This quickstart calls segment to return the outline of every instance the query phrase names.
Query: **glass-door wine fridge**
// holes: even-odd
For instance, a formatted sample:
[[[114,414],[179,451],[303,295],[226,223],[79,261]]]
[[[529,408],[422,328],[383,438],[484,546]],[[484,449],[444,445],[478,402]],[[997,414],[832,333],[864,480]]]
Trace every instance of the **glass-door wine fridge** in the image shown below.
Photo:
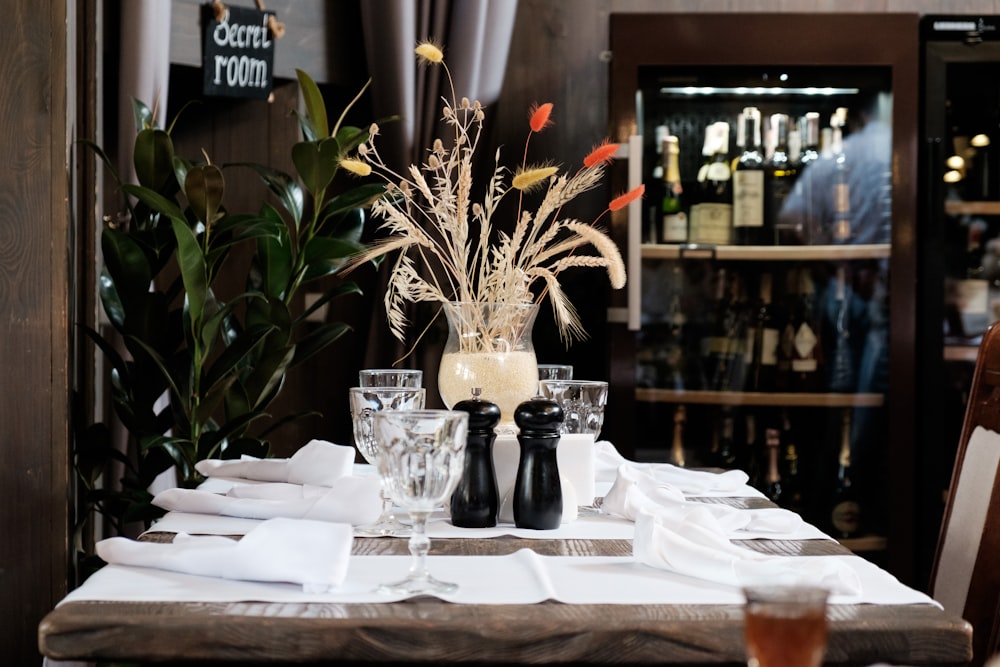
[[[887,566],[904,581],[913,577],[915,317],[918,45],[918,16],[907,14],[622,14],[611,14],[610,119],[615,140],[627,145],[628,160],[616,168],[617,190],[644,182],[646,197],[613,220],[613,233],[628,258],[630,285],[610,308],[609,401],[605,435],[636,459],[669,461],[684,466],[745,468],[755,485],[778,504],[794,509],[856,551]]]
[[[929,572],[960,432],[979,343],[986,328],[1000,319],[1000,16],[930,15],[921,18],[921,173],[918,325],[920,357],[918,426],[919,444],[919,514],[926,519],[917,526],[921,572]]]

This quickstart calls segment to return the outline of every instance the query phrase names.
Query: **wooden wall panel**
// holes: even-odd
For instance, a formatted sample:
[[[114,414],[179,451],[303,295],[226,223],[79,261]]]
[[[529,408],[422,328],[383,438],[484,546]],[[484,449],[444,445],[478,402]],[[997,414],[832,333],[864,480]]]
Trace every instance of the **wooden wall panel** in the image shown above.
[[[68,221],[67,52],[67,0],[12,0],[3,4],[10,29],[0,43],[0,145],[5,153],[0,165],[0,311],[0,366],[3,370],[4,395],[0,405],[0,492],[4,496],[0,516],[0,659],[10,665],[40,664],[35,641],[38,622],[67,591],[69,483],[68,469],[69,381],[69,266],[71,251]]]

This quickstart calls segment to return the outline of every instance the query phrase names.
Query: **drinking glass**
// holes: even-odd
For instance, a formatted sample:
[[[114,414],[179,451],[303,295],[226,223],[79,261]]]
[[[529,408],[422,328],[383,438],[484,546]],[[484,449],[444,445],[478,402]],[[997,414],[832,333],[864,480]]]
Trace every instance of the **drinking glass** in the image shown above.
[[[829,591],[820,587],[808,586],[752,586],[744,588],[745,602],[745,638],[748,667],[819,667],[823,660],[827,637],[826,605]]]
[[[541,380],[540,385],[540,395],[558,402],[564,413],[564,419],[560,429],[563,434],[580,433],[590,434],[597,438],[603,425],[604,413],[608,391],[608,383],[604,381],[572,380]]]
[[[452,593],[458,589],[458,585],[441,581],[431,576],[426,566],[426,558],[431,543],[426,534],[426,523],[429,515],[447,500],[459,482],[463,469],[469,413],[462,411],[440,410],[381,411],[373,416],[376,439],[380,444],[379,472],[393,501],[407,510],[413,524],[408,547],[413,558],[408,575],[400,581],[379,586],[379,592],[395,594]]]
[[[539,380],[573,380],[573,366],[564,364],[538,364]]]
[[[373,416],[384,410],[405,410],[422,409],[425,404],[425,389],[421,387],[354,387],[349,389],[350,410],[356,447],[368,463],[377,467],[380,457],[380,446],[373,429]],[[405,536],[410,534],[410,528],[397,520],[392,512],[392,502],[382,481],[382,497],[383,503],[381,515],[375,523],[367,526],[360,526],[356,530],[359,535],[370,536]]]
[[[359,386],[364,387],[422,387],[423,370],[409,369],[361,369],[359,373]]]

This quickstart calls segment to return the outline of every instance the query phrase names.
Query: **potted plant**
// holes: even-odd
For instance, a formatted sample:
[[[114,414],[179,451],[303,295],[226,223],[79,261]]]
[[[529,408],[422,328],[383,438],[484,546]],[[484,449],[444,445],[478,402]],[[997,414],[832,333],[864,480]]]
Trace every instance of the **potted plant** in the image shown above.
[[[297,117],[304,138],[291,148],[294,176],[260,164],[216,165],[208,159],[193,161],[175,154],[170,128],[156,128],[151,110],[139,100],[133,103],[137,132],[133,156],[137,183],[125,183],[101,148],[90,142],[128,198],[126,222],[109,221],[100,235],[104,269],[100,277],[99,296],[107,318],[119,338],[119,344],[84,326],[85,334],[102,350],[110,366],[110,396],[115,415],[126,430],[134,451],[127,455],[112,444],[111,428],[103,422],[76,429],[75,460],[85,506],[104,514],[119,532],[130,522],[148,522],[163,512],[151,504],[150,483],[165,470],[176,468],[179,485],[192,486],[201,481],[193,465],[201,459],[268,455],[270,434],[282,425],[312,411],[307,407],[298,414],[269,414],[268,408],[280,391],[287,372],[331,345],[349,329],[344,323],[334,322],[304,328],[308,315],[333,299],[360,291],[352,281],[328,281],[319,298],[304,308],[293,299],[306,284],[315,292],[317,281],[339,275],[347,258],[360,251],[365,209],[385,191],[373,182],[344,188],[337,177],[343,157],[368,139],[368,130],[343,124],[359,93],[331,127],[319,87],[305,72],[297,72],[306,111]],[[253,168],[281,206],[265,203],[254,212],[230,212],[224,203],[226,169]],[[225,299],[214,289],[218,278],[242,265],[227,261],[240,246],[252,254],[242,292]],[[114,461],[121,467],[120,478],[98,483]]]

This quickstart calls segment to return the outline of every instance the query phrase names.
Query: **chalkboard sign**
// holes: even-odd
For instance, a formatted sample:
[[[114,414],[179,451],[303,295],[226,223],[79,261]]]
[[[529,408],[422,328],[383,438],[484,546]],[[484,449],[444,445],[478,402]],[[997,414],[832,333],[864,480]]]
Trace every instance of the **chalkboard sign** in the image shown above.
[[[267,99],[272,89],[275,40],[268,27],[268,17],[275,13],[253,9],[228,6],[221,20],[216,20],[211,5],[203,5],[203,93],[208,96],[220,96]]]

